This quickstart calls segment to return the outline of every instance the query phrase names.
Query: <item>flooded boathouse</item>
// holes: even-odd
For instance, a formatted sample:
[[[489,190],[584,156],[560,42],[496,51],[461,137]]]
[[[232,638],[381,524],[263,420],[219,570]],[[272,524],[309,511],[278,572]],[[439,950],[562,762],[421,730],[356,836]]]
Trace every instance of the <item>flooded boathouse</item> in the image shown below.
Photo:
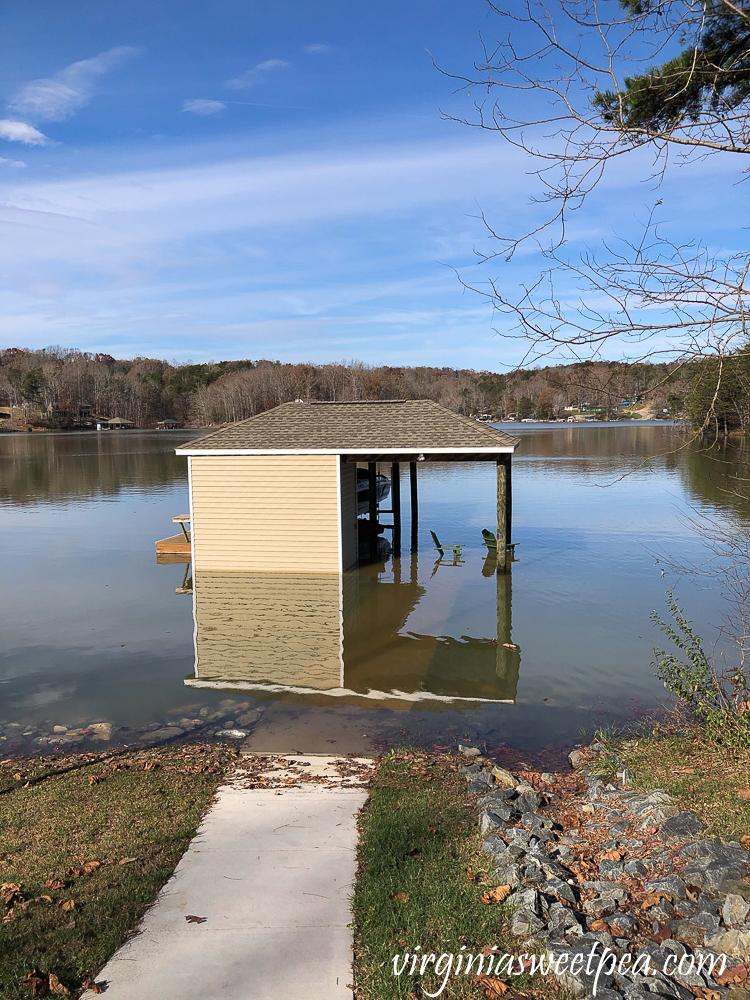
[[[192,560],[194,572],[340,573],[357,565],[360,539],[391,529],[393,549],[401,550],[401,463],[410,466],[411,547],[415,550],[418,519],[418,467],[422,462],[487,461],[497,465],[497,569],[503,573],[511,540],[511,459],[518,441],[502,431],[456,413],[430,400],[394,400],[366,402],[290,402],[191,442],[175,450],[188,458]],[[379,508],[380,493],[388,493],[387,479],[376,470],[390,464],[390,507]],[[379,521],[382,514],[393,515],[390,524]]]

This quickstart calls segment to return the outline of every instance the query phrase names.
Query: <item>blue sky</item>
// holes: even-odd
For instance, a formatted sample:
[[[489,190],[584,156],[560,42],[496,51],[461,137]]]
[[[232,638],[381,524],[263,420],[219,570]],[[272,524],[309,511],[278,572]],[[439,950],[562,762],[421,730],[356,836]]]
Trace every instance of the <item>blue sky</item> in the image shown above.
[[[0,133],[2,346],[68,345],[86,350],[194,361],[240,357],[319,362],[355,358],[374,363],[444,365],[502,370],[523,355],[519,345],[496,336],[488,302],[463,288],[455,272],[470,283],[493,275],[509,290],[533,279],[540,263],[531,255],[478,272],[472,250],[488,244],[478,207],[502,228],[524,228],[533,215],[528,164],[495,136],[442,119],[440,109],[469,116],[472,101],[434,68],[431,57],[448,70],[468,71],[479,54],[479,31],[492,35],[493,21],[483,0],[441,0],[277,2],[148,3],[129,0],[6,0],[0,15]],[[709,243],[721,249],[733,245],[737,191],[727,174],[737,168],[714,160],[681,170],[658,195],[627,167],[613,171],[572,236],[580,244],[629,230],[658,196],[673,234],[684,236],[699,222]]]

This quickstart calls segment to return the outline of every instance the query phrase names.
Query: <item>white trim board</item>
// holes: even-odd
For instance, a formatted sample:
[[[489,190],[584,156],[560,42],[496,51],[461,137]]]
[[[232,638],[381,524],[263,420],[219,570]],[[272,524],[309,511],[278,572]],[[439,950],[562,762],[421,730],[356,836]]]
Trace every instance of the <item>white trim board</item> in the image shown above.
[[[381,448],[333,449],[198,449],[187,447],[176,449],[176,455],[195,456],[245,456],[332,455],[344,456],[353,455],[402,455],[411,453],[429,455],[483,455],[514,454],[516,445],[509,446],[448,448],[430,448],[426,447],[408,448]]]

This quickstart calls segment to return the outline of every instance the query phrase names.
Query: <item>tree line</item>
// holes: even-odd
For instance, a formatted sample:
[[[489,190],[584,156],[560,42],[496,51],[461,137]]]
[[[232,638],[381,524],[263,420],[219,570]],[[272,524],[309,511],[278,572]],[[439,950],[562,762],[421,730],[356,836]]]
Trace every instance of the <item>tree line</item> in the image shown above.
[[[750,355],[743,352],[728,358],[705,359],[681,365],[593,361],[518,370],[506,373],[423,366],[411,367],[369,365],[358,361],[324,364],[286,363],[270,360],[244,360],[179,364],[151,358],[116,359],[110,355],[63,348],[32,350],[13,348],[0,351],[0,406],[17,408],[28,424],[52,428],[70,428],[97,417],[130,419],[136,427],[152,427],[162,419],[175,419],[184,424],[202,426],[238,421],[293,399],[338,401],[407,398],[431,399],[465,416],[487,414],[499,419],[518,418],[559,419],[578,409],[607,420],[645,411],[658,416],[686,417],[699,427],[711,410],[711,430],[750,430]],[[724,369],[717,381],[717,367]]]

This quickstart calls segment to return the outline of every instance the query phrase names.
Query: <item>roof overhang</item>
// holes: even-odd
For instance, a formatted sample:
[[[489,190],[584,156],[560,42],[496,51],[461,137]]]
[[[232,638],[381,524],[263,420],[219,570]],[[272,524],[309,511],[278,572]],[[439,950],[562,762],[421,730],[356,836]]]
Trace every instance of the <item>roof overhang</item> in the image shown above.
[[[176,455],[195,456],[278,456],[311,455],[338,455],[353,461],[381,460],[372,456],[382,456],[382,460],[395,461],[416,461],[421,456],[443,460],[459,460],[472,461],[491,460],[501,454],[513,454],[517,445],[498,445],[486,448],[416,448],[407,452],[403,448],[383,449],[375,450],[371,448],[365,449],[215,449],[183,447],[176,449]]]

